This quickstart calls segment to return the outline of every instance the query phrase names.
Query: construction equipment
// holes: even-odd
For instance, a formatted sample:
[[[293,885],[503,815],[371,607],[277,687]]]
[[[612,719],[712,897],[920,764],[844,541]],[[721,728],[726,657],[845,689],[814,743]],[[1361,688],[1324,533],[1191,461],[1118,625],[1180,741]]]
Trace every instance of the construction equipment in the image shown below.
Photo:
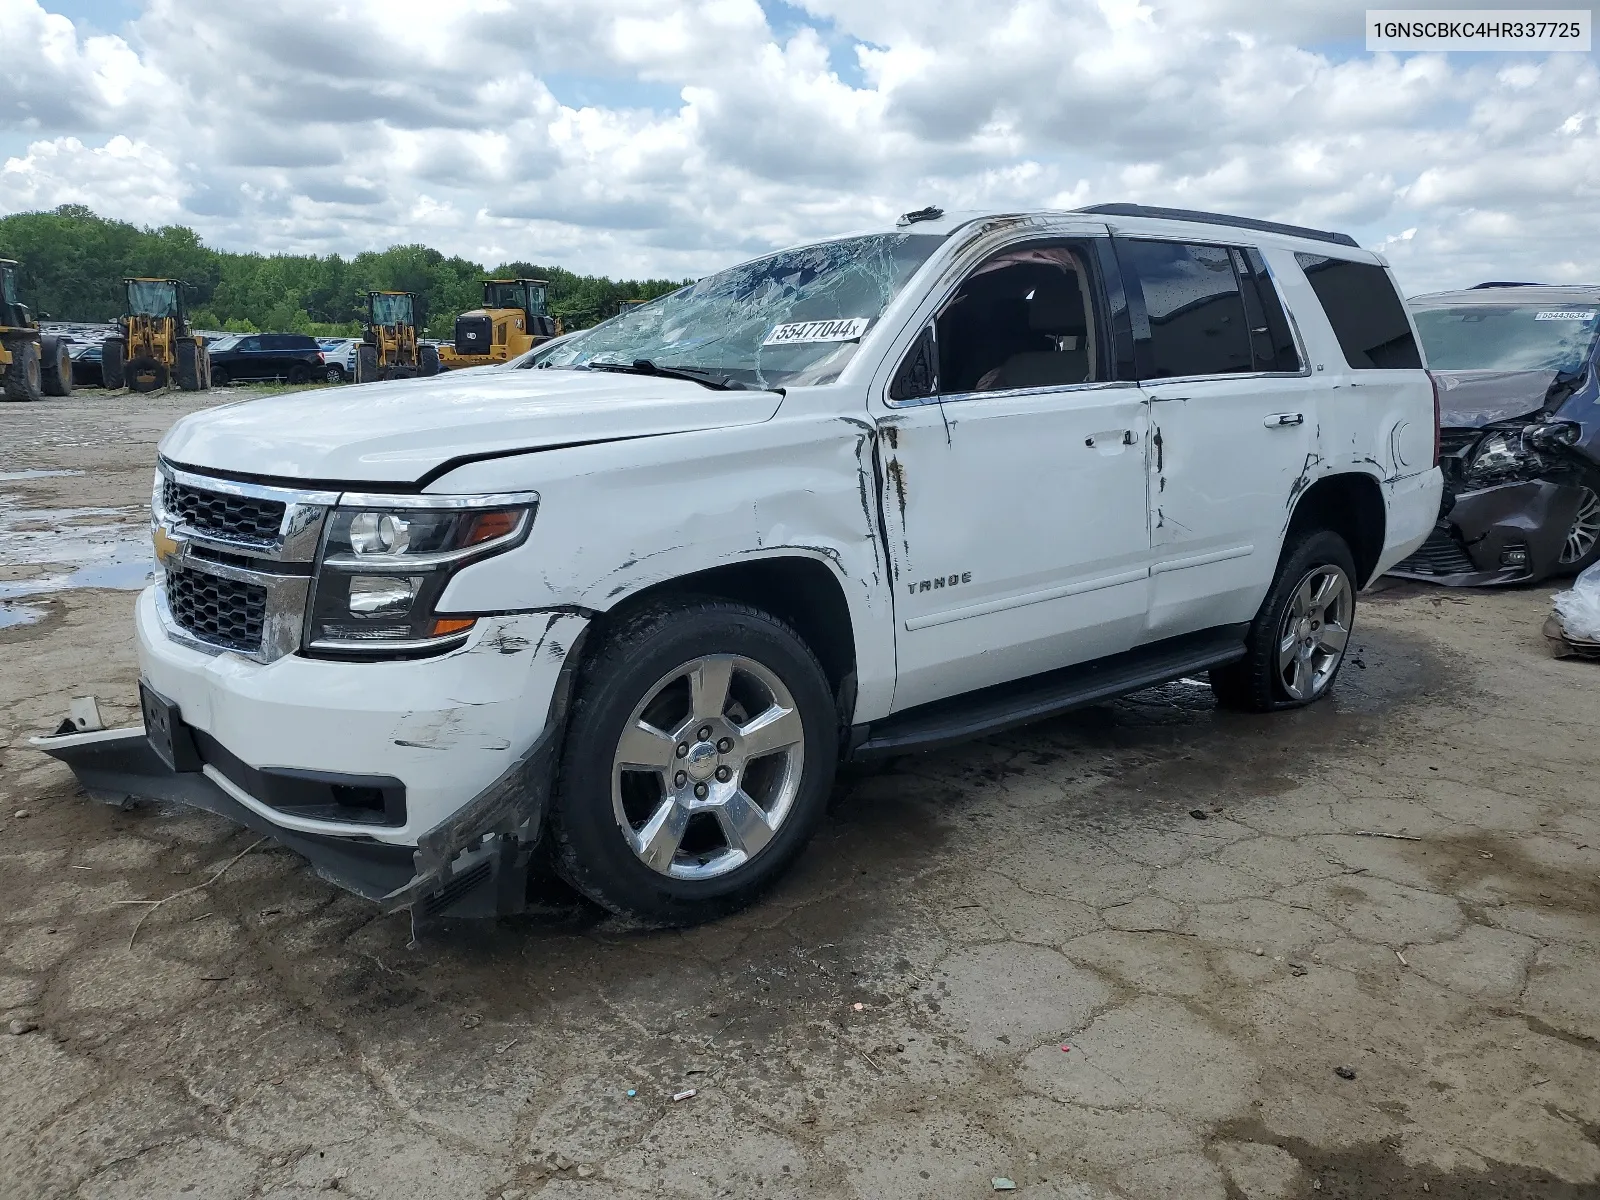
[[[36,401],[47,395],[61,396],[70,395],[73,389],[71,361],[68,351],[68,339],[42,334],[36,318],[20,300],[17,283],[17,262],[0,259],[0,376],[5,400]]]
[[[419,344],[415,322],[415,294],[406,292],[374,291],[368,293],[368,312],[365,332],[356,353],[356,382],[363,382],[436,375],[440,370],[440,355],[437,346]]]
[[[453,348],[447,347],[441,352],[441,363],[447,369],[457,369],[506,361],[562,333],[561,323],[547,314],[546,304],[549,284],[544,279],[485,279],[483,307],[460,315],[455,322],[455,340]]]
[[[124,314],[117,320],[117,331],[104,340],[102,352],[103,386],[114,391],[125,386],[138,393],[153,392],[175,381],[182,391],[203,391],[211,387],[210,358],[203,339],[193,333],[189,327],[185,301],[188,288],[181,280],[135,278],[124,280],[126,295]]]

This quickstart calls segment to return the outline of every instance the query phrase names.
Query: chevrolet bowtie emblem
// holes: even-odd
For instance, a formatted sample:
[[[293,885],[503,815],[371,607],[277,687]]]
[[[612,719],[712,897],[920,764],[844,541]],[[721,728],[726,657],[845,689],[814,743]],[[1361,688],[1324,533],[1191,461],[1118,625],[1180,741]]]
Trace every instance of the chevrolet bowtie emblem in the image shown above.
[[[155,524],[152,531],[152,538],[155,556],[158,562],[165,566],[169,561],[178,558],[181,550],[181,544],[168,533],[165,525]]]

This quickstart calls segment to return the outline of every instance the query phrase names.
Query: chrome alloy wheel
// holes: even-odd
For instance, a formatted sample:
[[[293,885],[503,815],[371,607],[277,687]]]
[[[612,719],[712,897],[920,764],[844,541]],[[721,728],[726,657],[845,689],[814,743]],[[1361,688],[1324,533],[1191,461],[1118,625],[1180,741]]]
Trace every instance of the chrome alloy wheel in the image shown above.
[[[615,751],[612,775],[613,810],[620,829],[636,855],[653,870],[676,879],[711,879],[727,874],[758,856],[780,829],[799,793],[804,763],[804,728],[794,698],[774,673],[755,661],[730,654],[699,657],[667,674],[651,687],[630,717]]]
[[[1349,637],[1355,597],[1346,572],[1337,565],[1325,564],[1312,568],[1296,587],[1281,626],[1278,643],[1278,673],[1284,688],[1291,699],[1303,702],[1314,699],[1328,686],[1342,659]]]
[[[1568,565],[1579,561],[1591,552],[1600,538],[1600,496],[1591,488],[1586,486],[1581,489],[1581,502],[1578,512],[1568,533],[1559,560],[1561,564]]]

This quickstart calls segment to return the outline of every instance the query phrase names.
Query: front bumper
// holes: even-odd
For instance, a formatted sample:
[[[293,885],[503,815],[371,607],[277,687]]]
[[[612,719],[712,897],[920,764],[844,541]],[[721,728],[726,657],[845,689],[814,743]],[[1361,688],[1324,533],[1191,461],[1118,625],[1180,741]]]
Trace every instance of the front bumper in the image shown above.
[[[1486,586],[1535,581],[1553,574],[1583,499],[1581,487],[1542,480],[1507,483],[1457,494],[1453,505],[1442,515],[1423,547],[1389,571],[1393,575],[1451,586]]]
[[[437,658],[396,662],[345,662],[289,656],[265,664],[185,646],[165,635],[153,587],[141,595],[135,612],[141,676],[148,688],[177,707],[184,740],[202,748],[176,772],[161,760],[142,729],[81,733],[33,740],[37,747],[71,766],[91,795],[117,802],[133,797],[175,801],[224,815],[301,852],[326,879],[388,907],[463,916],[515,910],[512,881],[538,836],[564,717],[571,662],[587,620],[570,613],[530,613],[481,618],[465,646]],[[288,790],[307,780],[387,780],[404,796],[398,804],[387,791],[378,812],[287,805],[260,785],[267,780]]]

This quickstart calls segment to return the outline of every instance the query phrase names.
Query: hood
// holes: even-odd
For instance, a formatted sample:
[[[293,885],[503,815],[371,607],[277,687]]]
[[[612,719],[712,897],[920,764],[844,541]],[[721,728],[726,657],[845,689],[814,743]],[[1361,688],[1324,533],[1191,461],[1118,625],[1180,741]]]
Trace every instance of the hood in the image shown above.
[[[161,441],[160,454],[175,463],[216,472],[332,482],[412,483],[452,460],[585,443],[756,424],[772,418],[783,400],[778,393],[749,390],[716,391],[688,381],[606,372],[490,368],[426,378],[313,390],[232,404],[191,414],[176,424]]]
[[[1432,374],[1440,386],[1440,425],[1445,428],[1481,428],[1492,423],[1537,415],[1542,411],[1557,374],[1555,370],[1473,370],[1447,371],[1433,370]]]

